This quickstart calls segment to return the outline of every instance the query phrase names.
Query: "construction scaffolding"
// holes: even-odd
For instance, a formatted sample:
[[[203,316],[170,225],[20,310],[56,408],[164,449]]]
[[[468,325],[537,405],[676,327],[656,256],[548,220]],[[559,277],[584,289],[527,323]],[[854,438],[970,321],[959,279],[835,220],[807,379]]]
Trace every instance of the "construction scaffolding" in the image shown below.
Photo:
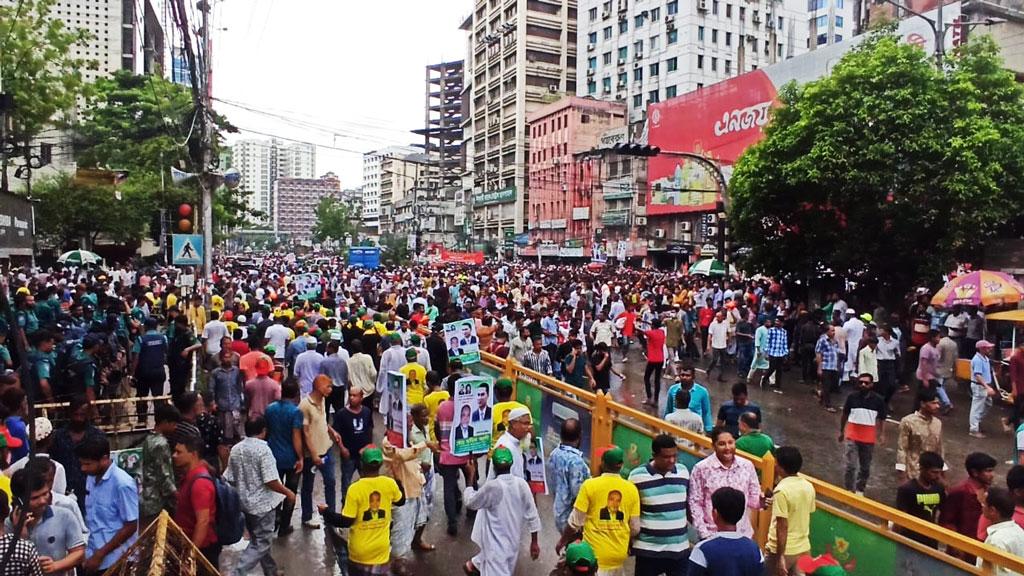
[[[218,570],[209,563],[178,525],[171,518],[165,510],[160,516],[141,533],[136,541],[117,562],[105,572],[105,576],[218,576]]]

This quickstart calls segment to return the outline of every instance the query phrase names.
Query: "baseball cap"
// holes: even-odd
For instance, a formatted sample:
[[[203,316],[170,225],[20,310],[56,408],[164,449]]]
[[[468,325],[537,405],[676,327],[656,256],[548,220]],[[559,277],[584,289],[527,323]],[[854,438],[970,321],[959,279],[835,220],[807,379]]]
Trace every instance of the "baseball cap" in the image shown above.
[[[597,567],[597,561],[596,556],[590,544],[581,541],[570,544],[566,547],[565,554],[565,558],[566,564],[574,569],[581,568],[592,568]]]
[[[411,348],[406,350],[405,355],[408,360],[415,360],[417,357],[417,351]]]
[[[511,464],[513,461],[513,457],[511,451],[506,447],[501,446],[495,449],[492,456],[492,460],[494,464]]]
[[[45,417],[35,417],[35,439],[37,442],[45,439],[53,432],[53,426],[49,419]]]
[[[995,346],[992,342],[985,340],[981,340],[976,343],[976,349],[979,350],[988,348],[992,348]]]
[[[389,336],[389,340],[393,343],[401,343],[402,339],[401,340],[401,335],[396,332],[392,332]]]
[[[507,378],[499,378],[495,383],[495,388],[507,389],[511,390],[513,388],[513,384],[511,380]]]
[[[419,335],[417,334],[412,334],[410,337],[410,343],[414,345],[418,345],[421,343],[421,339]]]
[[[371,444],[364,448],[361,453],[360,456],[361,463],[366,464],[378,464],[383,463],[383,453],[381,449]]]
[[[604,450],[601,456],[602,463],[607,466],[614,466],[621,465],[624,461],[624,452],[620,447],[613,445]]]
[[[509,421],[515,420],[519,419],[523,417],[532,417],[528,409],[523,407],[517,407],[510,411],[509,416]]]
[[[272,345],[268,345],[263,348],[264,352],[269,355],[273,355],[276,354],[276,347]]]

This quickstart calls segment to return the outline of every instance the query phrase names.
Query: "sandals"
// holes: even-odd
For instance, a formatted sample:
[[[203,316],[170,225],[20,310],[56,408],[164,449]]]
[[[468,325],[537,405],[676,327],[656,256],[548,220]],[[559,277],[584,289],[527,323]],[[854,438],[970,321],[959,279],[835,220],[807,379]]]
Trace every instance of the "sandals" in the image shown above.
[[[472,561],[467,561],[463,566],[464,573],[468,576],[480,576],[480,571],[473,565]]]

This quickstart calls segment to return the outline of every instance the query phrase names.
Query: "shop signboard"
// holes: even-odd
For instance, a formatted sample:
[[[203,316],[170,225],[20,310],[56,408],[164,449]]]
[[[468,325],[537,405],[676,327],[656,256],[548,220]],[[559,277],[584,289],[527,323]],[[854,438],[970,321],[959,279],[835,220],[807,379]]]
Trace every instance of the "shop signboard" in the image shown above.
[[[483,206],[515,202],[516,198],[516,187],[506,188],[477,193],[474,197],[474,206]]]

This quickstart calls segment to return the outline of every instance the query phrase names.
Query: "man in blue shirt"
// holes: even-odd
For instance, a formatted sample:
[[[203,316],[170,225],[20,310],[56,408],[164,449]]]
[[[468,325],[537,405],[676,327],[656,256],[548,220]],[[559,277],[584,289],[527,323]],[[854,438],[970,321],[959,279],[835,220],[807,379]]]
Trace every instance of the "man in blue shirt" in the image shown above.
[[[704,424],[705,432],[709,433],[714,425],[712,417],[710,398],[709,392],[705,387],[694,381],[694,369],[692,363],[680,363],[677,370],[676,383],[669,388],[663,415],[665,417],[675,410],[674,400],[676,394],[681,388],[690,392],[690,399],[689,409],[700,416]]]
[[[783,364],[789,352],[788,334],[784,327],[782,317],[776,316],[774,326],[768,330],[765,352],[768,360],[769,366],[762,378],[760,384],[763,389],[769,382],[771,377],[774,373],[776,381],[770,388],[773,392],[781,394],[782,390],[781,380]]]
[[[981,438],[987,437],[980,430],[980,424],[993,402],[992,398],[998,394],[998,390],[994,387],[991,366],[989,356],[995,345],[987,340],[981,340],[976,343],[976,353],[971,361],[971,405],[969,417],[969,433],[972,437]]]
[[[542,310],[542,317],[540,323],[542,334],[542,339],[543,347],[548,353],[549,357],[555,359],[557,350],[559,329],[558,323],[555,317],[555,311],[553,310]],[[554,366],[556,371],[557,376],[562,367],[556,362]]]
[[[733,399],[722,404],[719,409],[717,425],[726,428],[735,438],[739,438],[739,423],[740,417],[743,413],[752,412],[756,414],[759,422],[761,419],[761,410],[759,406],[749,402],[747,384],[740,382],[736,382],[731,389],[731,394]]]
[[[294,492],[298,488],[299,478],[303,467],[302,452],[302,437],[303,417],[298,407],[300,397],[299,386],[292,378],[282,383],[281,398],[268,406],[264,414],[267,430],[266,440],[275,458],[277,470],[286,488]],[[279,512],[278,521],[278,536],[284,536],[292,531],[291,519],[294,508],[294,501],[286,501]]]
[[[740,534],[737,530],[736,524],[743,518],[746,507],[746,500],[743,492],[731,487],[721,487],[712,494],[712,514],[717,530],[716,535],[699,543],[693,548],[689,559],[687,576],[759,576],[764,573],[764,558],[758,545],[751,539]]]
[[[126,550],[135,542],[138,525],[138,490],[135,480],[111,460],[109,442],[105,436],[87,437],[74,451],[79,460],[82,473],[87,476],[85,514],[88,533],[84,571],[87,576],[102,573],[119,560]]]
[[[560,434],[560,444],[554,449],[549,457],[548,465],[554,498],[553,509],[556,528],[560,533],[564,531],[581,485],[590,477],[590,470],[579,448],[581,432],[579,421],[571,418],[562,422]]]

